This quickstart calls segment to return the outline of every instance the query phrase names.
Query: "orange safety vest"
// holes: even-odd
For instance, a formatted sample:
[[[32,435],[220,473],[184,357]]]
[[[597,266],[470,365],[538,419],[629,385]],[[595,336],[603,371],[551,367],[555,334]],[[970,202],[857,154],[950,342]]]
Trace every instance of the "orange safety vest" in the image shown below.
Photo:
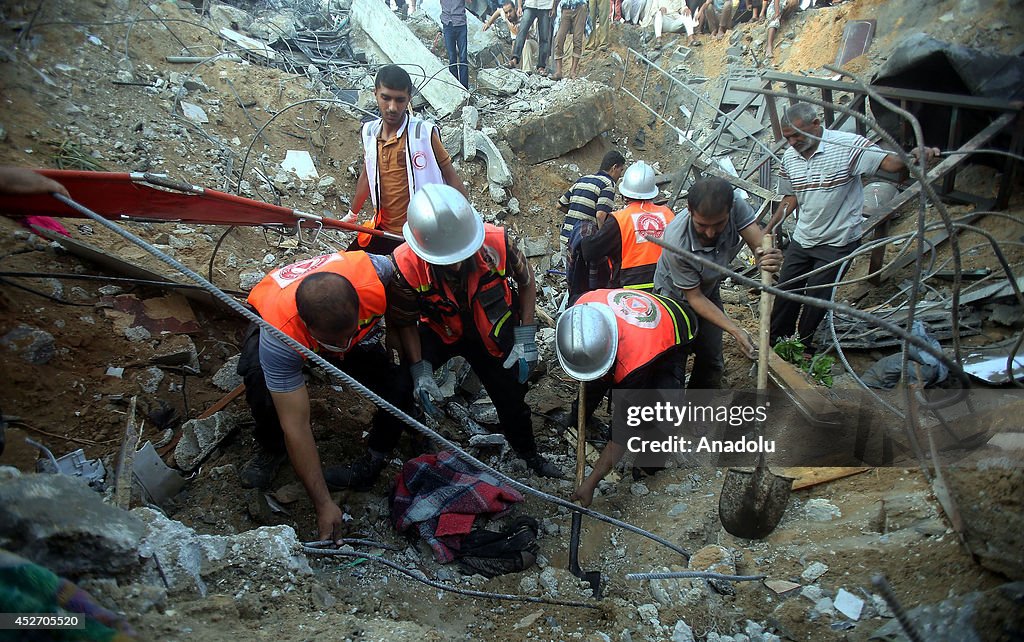
[[[653,290],[654,273],[662,251],[661,247],[647,240],[646,235],[662,239],[666,227],[675,217],[674,212],[667,207],[655,205],[649,201],[633,201],[625,208],[612,213],[612,216],[619,227],[621,239],[621,257],[618,262],[619,268],[617,274],[613,275],[612,282],[622,288],[637,289],[648,291]]]
[[[618,331],[618,344],[613,371],[613,381],[617,384],[623,381],[628,375],[650,363],[669,349],[691,343],[697,331],[697,319],[691,310],[672,299],[651,293],[628,289],[602,289],[586,293],[578,299],[577,304],[594,303],[608,306],[616,316]]]
[[[468,278],[466,299],[470,305],[473,322],[488,351],[495,357],[503,357],[507,352],[518,315],[513,306],[513,294],[506,270],[507,247],[505,229],[485,223],[485,235],[483,247],[467,261],[473,262]],[[447,344],[456,343],[463,335],[463,311],[459,309],[458,300],[445,280],[436,274],[434,267],[416,255],[407,243],[395,249],[393,256],[398,270],[406,281],[419,295],[421,321],[429,327]]]
[[[329,272],[341,275],[350,281],[358,295],[358,330],[350,345],[355,345],[369,334],[383,316],[386,308],[385,288],[367,254],[361,251],[352,251],[329,254],[315,257],[286,266],[271,272],[252,289],[247,300],[259,313],[262,318],[304,346],[314,351],[338,355],[323,348],[312,336],[297,312],[296,293],[299,285],[305,277],[318,272]]]

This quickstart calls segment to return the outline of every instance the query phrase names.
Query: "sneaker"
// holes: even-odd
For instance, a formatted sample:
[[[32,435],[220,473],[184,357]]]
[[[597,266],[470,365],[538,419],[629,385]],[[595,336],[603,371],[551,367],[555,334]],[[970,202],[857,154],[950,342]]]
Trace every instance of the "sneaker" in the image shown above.
[[[239,473],[242,488],[250,488],[265,489],[270,486],[279,468],[287,458],[287,454],[268,451],[257,445],[256,454],[242,468]]]
[[[555,465],[547,460],[538,453],[523,458],[529,468],[535,472],[538,476],[551,478],[562,479],[566,478],[563,472]]]
[[[366,491],[372,488],[380,473],[387,464],[386,457],[368,451],[361,456],[348,464],[331,466],[325,468],[323,472],[328,488],[332,490],[352,489],[358,491]]]

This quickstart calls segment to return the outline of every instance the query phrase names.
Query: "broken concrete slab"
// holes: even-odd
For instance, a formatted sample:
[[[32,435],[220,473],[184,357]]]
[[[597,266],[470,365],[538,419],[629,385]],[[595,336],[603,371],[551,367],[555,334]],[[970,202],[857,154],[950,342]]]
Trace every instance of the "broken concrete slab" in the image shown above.
[[[571,106],[559,111],[541,115],[525,117],[507,132],[506,139],[512,150],[523,157],[525,161],[534,164],[556,158],[585,145],[596,137],[612,128],[614,121],[613,106],[615,99],[612,89],[602,89],[593,94],[582,97]]]
[[[147,561],[144,573],[152,575],[155,585],[165,582],[169,593],[196,593],[205,597],[208,593],[207,582],[220,575],[235,579],[238,585],[228,587],[218,586],[218,592],[234,593],[247,584],[252,573],[256,571],[281,583],[297,583],[312,573],[294,530],[289,526],[261,527],[232,536],[201,535],[182,523],[169,519],[157,511],[147,508],[138,508],[131,512],[143,526],[143,536],[137,553]]]
[[[202,124],[209,123],[209,119],[205,111],[200,106],[183,100],[180,104],[184,116],[195,123]]]
[[[237,369],[240,358],[240,355],[235,355],[227,360],[212,378],[212,383],[222,391],[229,392],[233,390],[243,383],[242,377],[237,374]]]
[[[270,62],[276,62],[281,58],[279,54],[269,47],[267,43],[244,35],[228,28],[223,28],[218,31],[221,37],[237,46],[247,53],[251,54],[264,59]]]
[[[517,94],[522,88],[524,83],[521,72],[506,68],[488,68],[477,71],[477,86],[479,90],[486,91],[499,96],[511,96]]]
[[[492,183],[504,187],[509,187],[512,183],[512,176],[511,171],[503,156],[491,138],[481,131],[472,131],[464,138],[473,140],[474,156],[476,152],[481,152],[486,157],[487,165],[487,178]],[[467,145],[464,139],[464,147]]]
[[[209,7],[209,16],[208,20],[213,28],[218,30],[224,28],[236,30],[243,30],[247,29],[253,20],[252,16],[244,10],[226,4],[214,3]]]
[[[162,339],[150,361],[153,365],[176,366],[182,366],[188,368],[197,373],[200,369],[198,354],[195,344],[189,336],[175,334]]]
[[[0,345],[11,351],[18,353],[23,360],[32,365],[42,365],[48,363],[53,357],[55,353],[55,341],[53,336],[47,332],[27,325],[21,324],[0,338]]]
[[[182,427],[182,435],[174,451],[175,462],[180,469],[187,471],[191,471],[216,448],[219,444],[236,426],[238,422],[232,413],[225,411],[220,411],[204,419],[196,419],[186,422]]]
[[[483,31],[483,24],[472,12],[472,7],[466,7],[471,10],[466,12],[467,26],[467,53],[470,60],[478,67],[482,67],[484,63],[492,60],[491,54],[497,54],[501,49],[502,44],[495,30]],[[441,25],[440,19],[441,13],[440,0],[421,0],[417,5],[440,29]]]
[[[462,120],[463,124],[462,135],[462,151],[464,160],[474,160],[476,153],[476,139],[475,134],[478,129],[479,123],[479,112],[476,107],[467,105],[462,111]]]
[[[440,116],[444,117],[454,113],[468,101],[470,93],[458,83],[424,82],[447,72],[447,66],[432,53],[386,5],[378,0],[354,0],[352,4],[352,18],[389,59],[407,70],[421,93]],[[416,60],[416,65],[407,63]]]
[[[83,479],[64,475],[32,474],[5,481],[0,487],[0,547],[23,556],[61,575],[74,579],[84,575],[100,573],[106,576],[116,575],[136,568],[139,563],[137,549],[145,531],[144,524],[133,515],[103,502],[102,497],[90,488]]]

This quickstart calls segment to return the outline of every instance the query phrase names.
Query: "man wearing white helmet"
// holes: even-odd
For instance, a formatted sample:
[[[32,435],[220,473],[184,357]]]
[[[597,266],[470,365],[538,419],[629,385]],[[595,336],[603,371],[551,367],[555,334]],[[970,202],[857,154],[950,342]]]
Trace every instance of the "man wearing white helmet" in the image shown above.
[[[559,318],[556,330],[556,351],[559,362],[565,372],[578,381],[585,382],[585,407],[588,420],[603,398],[614,388],[627,390],[680,388],[676,373],[681,352],[697,335],[697,316],[686,306],[672,299],[645,292],[623,289],[607,289],[587,292]],[[625,453],[624,445],[610,440],[594,465],[591,473],[571,498],[588,507],[592,501],[595,488]],[[577,415],[574,409],[570,422],[575,425]]]
[[[647,237],[662,238],[667,226],[676,216],[670,208],[654,204],[653,199],[659,195],[654,168],[643,161],[638,161],[625,170],[618,192],[626,199],[626,207],[612,213],[610,218],[605,220],[597,234],[584,239],[581,244],[583,258],[591,265],[610,258],[612,265],[612,273],[609,286],[652,291],[656,266],[662,252],[661,247],[649,241]]]
[[[745,201],[735,198],[733,187],[722,178],[709,178],[695,183],[689,190],[687,200],[688,210],[666,227],[665,238],[667,243],[702,257],[726,269],[745,244],[750,248],[762,269],[776,273],[781,265],[781,252],[775,248],[765,252],[761,249],[762,231],[755,223],[755,213]],[[731,335],[744,355],[754,359],[755,349],[749,335],[725,314],[719,292],[723,272],[702,265],[677,253],[665,251],[659,260],[655,276],[655,292],[689,304],[702,320],[701,332],[690,348],[694,361],[687,388],[694,389],[720,389],[724,366],[722,337],[724,330]]]
[[[397,332],[403,363],[410,365],[414,399],[427,410],[444,399],[433,377],[434,365],[440,365],[457,355],[464,357],[476,373],[495,406],[503,432],[514,451],[540,476],[561,476],[561,472],[537,452],[529,407],[525,404],[526,382],[537,361],[535,313],[536,289],[533,272],[521,251],[508,241],[505,229],[484,223],[467,199],[455,189],[444,185],[427,185],[412,197],[403,233],[407,242],[394,250],[395,277],[388,289],[388,326]]]

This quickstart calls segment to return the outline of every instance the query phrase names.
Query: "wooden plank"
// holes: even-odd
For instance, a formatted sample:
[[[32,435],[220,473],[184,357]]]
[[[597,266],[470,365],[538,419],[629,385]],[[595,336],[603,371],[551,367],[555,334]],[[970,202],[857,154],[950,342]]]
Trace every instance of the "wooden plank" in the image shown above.
[[[839,479],[859,474],[868,471],[871,467],[786,467],[788,468],[777,469],[775,473],[788,477],[794,477],[792,491],[801,490]]]
[[[840,411],[827,397],[823,395],[818,385],[810,381],[800,369],[781,358],[772,350],[769,354],[769,367],[772,378],[776,385],[792,394],[796,402],[801,404],[812,415],[823,420],[839,415]]]
[[[921,191],[921,182],[915,182],[911,187],[898,194],[896,198],[883,208],[865,208],[864,212],[869,216],[862,228],[865,234],[890,218],[895,211],[919,195]],[[1017,113],[1005,113],[989,125],[961,147],[958,151],[963,152],[970,152],[981,148],[1017,118]],[[959,153],[948,157],[929,171],[926,176],[927,182],[932,183],[940,179],[971,156],[969,153]]]
[[[139,438],[139,431],[136,426],[135,421],[137,397],[132,395],[129,406],[127,422],[119,456],[116,473],[114,504],[127,511],[130,507],[135,455]]]

